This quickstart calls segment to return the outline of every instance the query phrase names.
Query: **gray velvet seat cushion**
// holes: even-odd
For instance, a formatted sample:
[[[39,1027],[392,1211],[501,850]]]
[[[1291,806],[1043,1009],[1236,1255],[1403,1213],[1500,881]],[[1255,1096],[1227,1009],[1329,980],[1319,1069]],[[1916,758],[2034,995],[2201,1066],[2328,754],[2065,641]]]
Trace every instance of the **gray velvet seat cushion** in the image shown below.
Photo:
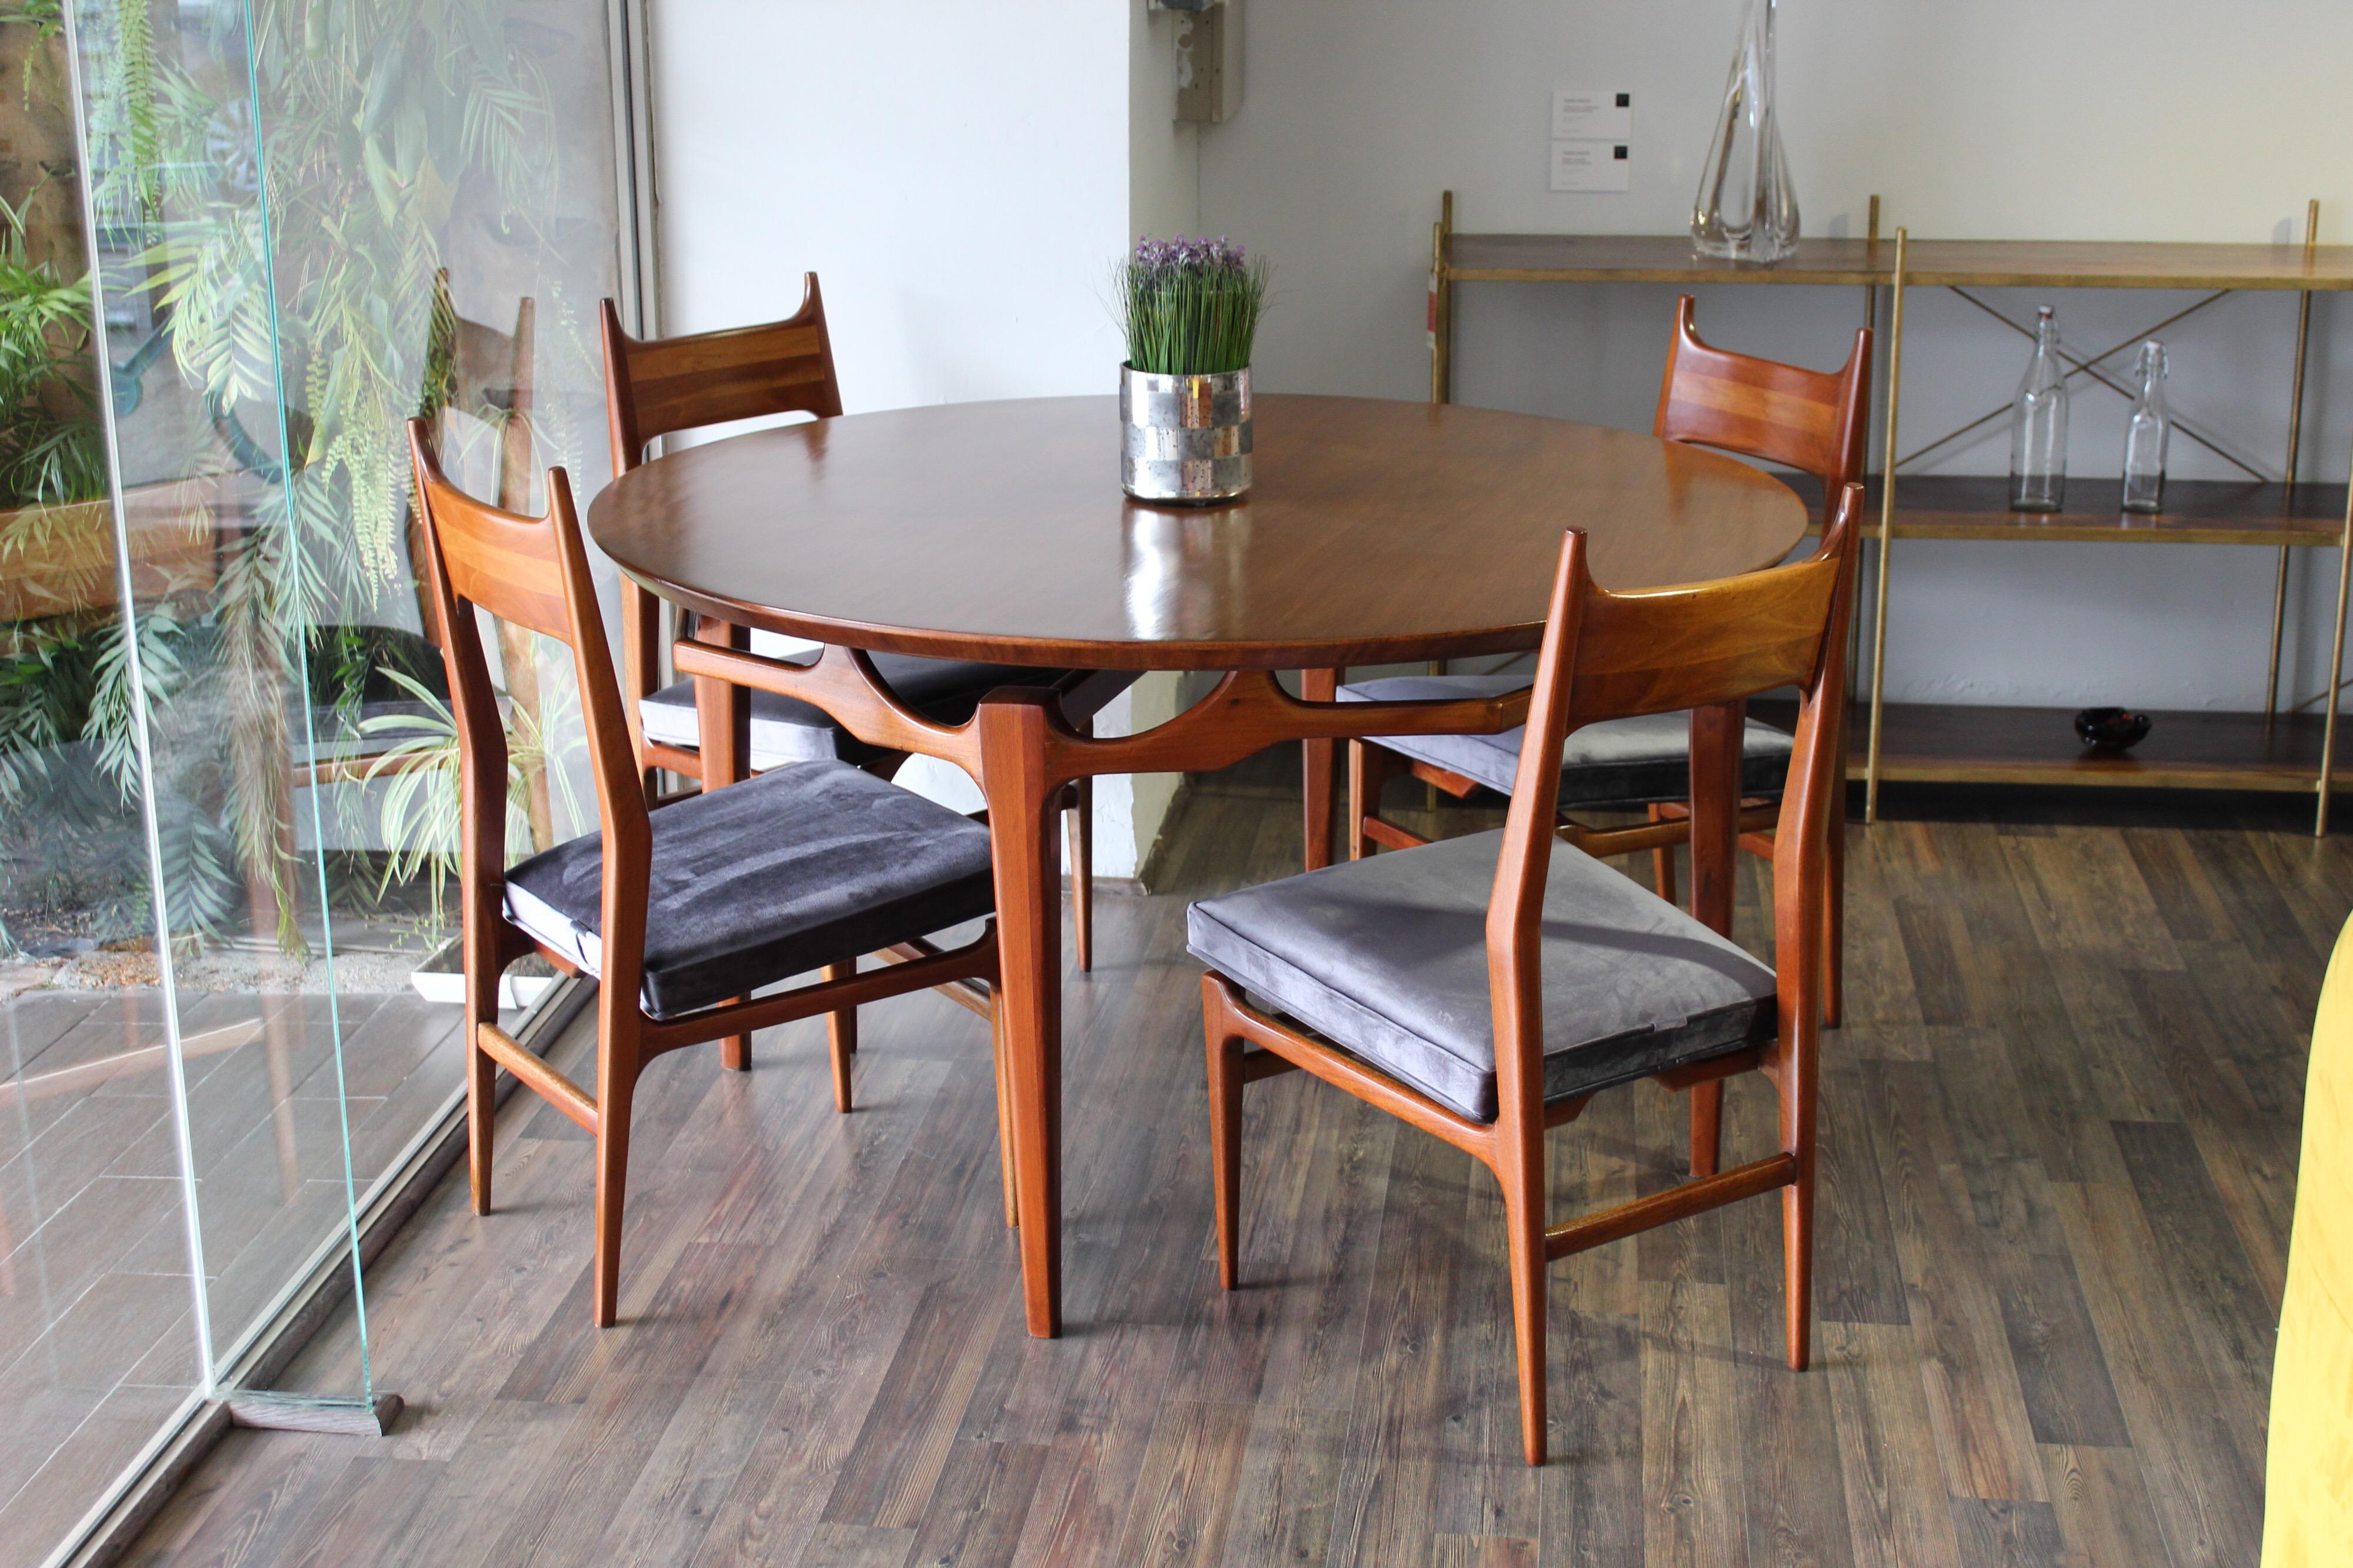
[[[673,1017],[797,974],[987,915],[994,908],[989,836],[985,826],[844,763],[811,761],[777,768],[743,783],[654,811],[643,1000],[655,1017]],[[579,837],[523,861],[506,873],[505,909],[510,919],[591,973],[601,973],[601,835]]]
[[[1687,800],[1689,796],[1689,713],[1678,711],[1606,721],[1583,727],[1566,739],[1559,800],[1564,807]],[[1505,795],[1511,794],[1525,729],[1515,728],[1491,735],[1440,735],[1379,737],[1379,745],[1456,773]],[[1338,699],[1352,701],[1456,700],[1491,697],[1526,688],[1531,682],[1525,673],[1485,676],[1410,676],[1381,679],[1339,687]],[[1784,787],[1795,742],[1789,734],[1752,720],[1745,727],[1742,789],[1747,795],[1778,795]]]
[[[1496,831],[1372,857],[1196,903],[1188,910],[1188,949],[1197,958],[1348,1051],[1472,1119],[1491,1122],[1496,1114],[1493,1028],[1484,927],[1503,834]],[[1555,842],[1544,908],[1541,952],[1546,1099],[1561,1099],[1771,1039],[1778,1026],[1773,970],[1582,851]]]
[[[871,654],[878,674],[906,706],[933,721],[958,725],[970,718],[983,698],[1001,686],[1042,686],[1062,678],[1064,671],[1001,664],[935,659],[892,654]],[[751,695],[751,767],[759,771],[805,760],[830,757],[859,763],[878,754],[815,705],[779,694],[754,690]],[[678,681],[649,695],[639,705],[646,736],[659,743],[689,750],[698,749],[700,736],[693,680]]]

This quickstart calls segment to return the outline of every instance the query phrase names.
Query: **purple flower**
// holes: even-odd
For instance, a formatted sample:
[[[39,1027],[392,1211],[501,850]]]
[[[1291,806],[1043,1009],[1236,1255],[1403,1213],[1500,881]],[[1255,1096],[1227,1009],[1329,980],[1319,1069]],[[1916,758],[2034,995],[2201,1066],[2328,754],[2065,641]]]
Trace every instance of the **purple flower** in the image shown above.
[[[1146,236],[1137,240],[1132,261],[1148,281],[1156,281],[1176,271],[1203,274],[1239,273],[1246,268],[1245,250],[1226,238],[1190,237],[1181,235],[1164,240]]]

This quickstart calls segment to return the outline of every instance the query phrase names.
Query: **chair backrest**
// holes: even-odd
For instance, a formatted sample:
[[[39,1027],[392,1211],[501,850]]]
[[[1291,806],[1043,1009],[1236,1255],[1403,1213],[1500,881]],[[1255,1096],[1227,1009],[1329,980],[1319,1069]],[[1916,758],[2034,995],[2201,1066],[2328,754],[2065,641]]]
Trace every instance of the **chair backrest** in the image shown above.
[[[600,306],[612,459],[617,476],[643,464],[647,445],[670,433],[782,413],[805,412],[827,418],[842,412],[818,279],[805,273],[805,298],[797,312],[783,321],[662,340],[634,340],[623,331],[615,303],[608,298]],[[638,703],[656,689],[662,639],[659,605],[647,590],[626,577],[621,586],[624,673],[632,731],[642,765],[645,748]],[[653,789],[653,773],[644,773],[646,791]]]
[[[637,340],[623,332],[614,301],[604,300],[600,309],[613,459],[617,474],[641,465],[648,443],[673,432],[787,412],[838,416],[841,405],[818,276],[805,274],[805,299],[795,315],[782,321],[660,340]]]
[[[413,418],[406,426],[426,542],[426,559],[459,735],[463,795],[463,879],[470,920],[503,876],[508,761],[504,732],[474,611],[565,644],[573,657],[604,837],[606,977],[634,975],[641,959],[650,829],[583,534],[565,469],[550,468],[546,476],[547,511],[534,519],[480,502],[459,490],[442,475],[427,423]]]
[[[528,504],[533,458],[535,393],[535,302],[530,296],[519,300],[515,327],[511,332],[457,315],[446,268],[434,274],[430,351],[418,405],[436,418],[438,451],[450,439],[446,415],[459,411],[495,425],[499,430],[492,479],[494,499],[501,507],[518,512]],[[411,516],[408,547],[425,637],[430,641],[438,637],[427,584],[422,517]]]
[[[448,326],[437,320],[435,330],[448,332],[448,377],[441,407],[464,411],[497,423],[500,434],[494,498],[500,507],[518,512],[528,504],[533,456],[533,428],[535,413],[535,301],[527,296],[519,300],[515,325],[511,332],[456,314],[450,297],[447,269],[436,273],[436,306]]]
[[[1776,835],[1774,874],[1777,954],[1785,1030],[1810,1022],[1789,1015],[1820,1008],[1822,874],[1844,687],[1844,647],[1862,495],[1860,484],[1840,489],[1820,549],[1804,562],[1699,584],[1620,595],[1602,590],[1589,578],[1584,534],[1572,531],[1563,542],[1485,929],[1496,1031],[1499,1097],[1529,1114],[1542,1106],[1541,984],[1537,956],[1565,738],[1586,724],[1639,714],[1714,707],[1795,684],[1800,690],[1799,722]]]
[[[1819,479],[1824,488],[1824,522],[1828,523],[1840,487],[1862,479],[1865,447],[1873,335],[1870,328],[1858,329],[1848,362],[1837,372],[1822,373],[1713,348],[1696,335],[1694,297],[1681,295],[1654,423],[1654,435],[1675,442],[1711,447],[1786,465]]]

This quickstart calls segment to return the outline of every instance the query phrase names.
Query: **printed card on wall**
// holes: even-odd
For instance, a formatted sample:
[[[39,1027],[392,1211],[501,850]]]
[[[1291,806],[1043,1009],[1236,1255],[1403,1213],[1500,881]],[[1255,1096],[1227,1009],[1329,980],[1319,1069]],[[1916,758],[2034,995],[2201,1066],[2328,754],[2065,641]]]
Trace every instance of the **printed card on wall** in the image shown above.
[[[1553,96],[1551,138],[1559,141],[1599,141],[1624,142],[1631,140],[1631,90],[1609,89],[1570,88],[1556,89]]]
[[[1630,153],[1627,143],[1606,141],[1554,141],[1551,145],[1549,189],[1554,192],[1627,192],[1630,186]]]

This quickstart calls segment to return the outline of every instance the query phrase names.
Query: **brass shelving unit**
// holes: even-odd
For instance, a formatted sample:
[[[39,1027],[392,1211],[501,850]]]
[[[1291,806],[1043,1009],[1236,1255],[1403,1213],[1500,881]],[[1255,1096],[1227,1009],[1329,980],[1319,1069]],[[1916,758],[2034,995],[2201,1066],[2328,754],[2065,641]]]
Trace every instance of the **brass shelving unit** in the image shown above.
[[[2316,834],[2326,833],[2333,784],[2353,775],[2336,757],[2348,600],[2353,595],[2353,497],[2345,486],[2299,483],[2312,294],[2353,289],[2353,246],[2317,246],[2318,202],[2308,204],[2302,246],[2072,241],[1912,241],[1904,228],[1882,240],[1876,195],[1863,239],[1804,239],[1791,258],[1767,268],[1696,258],[1685,237],[1459,234],[1449,191],[1432,232],[1429,319],[1432,400],[1451,402],[1451,292],[1458,283],[1610,282],[1860,288],[1865,322],[1875,323],[1883,291],[1888,314],[1883,459],[1872,484],[1879,567],[1871,605],[1872,674],[1866,710],[1856,714],[1868,821],[1874,821],[1881,780],[2309,791],[2316,796]],[[1970,290],[2006,288],[2201,290],[2206,297],[2093,354],[2069,357],[2069,374],[2130,395],[2110,362],[2128,348],[2238,290],[2276,291],[2298,297],[2284,458],[2279,473],[2263,474],[2189,423],[2176,419],[2176,437],[2204,446],[2246,474],[2245,481],[2168,481],[2165,513],[2127,515],[2113,506],[2116,482],[2071,481],[2069,512],[2034,516],[2008,510],[2005,480],[1905,475],[1906,466],[2007,414],[2006,400],[1975,420],[1899,454],[1905,303],[1912,289],[1945,288],[2012,331],[2031,338],[2031,330]],[[2149,739],[2123,758],[2085,755],[2043,710],[1886,704],[1883,686],[1892,542],[1902,539],[2255,545],[2277,551],[2266,708],[2262,714],[2163,713]],[[2330,681],[2326,689],[2282,712],[2278,694],[2289,549],[2333,546],[2339,564]]]

